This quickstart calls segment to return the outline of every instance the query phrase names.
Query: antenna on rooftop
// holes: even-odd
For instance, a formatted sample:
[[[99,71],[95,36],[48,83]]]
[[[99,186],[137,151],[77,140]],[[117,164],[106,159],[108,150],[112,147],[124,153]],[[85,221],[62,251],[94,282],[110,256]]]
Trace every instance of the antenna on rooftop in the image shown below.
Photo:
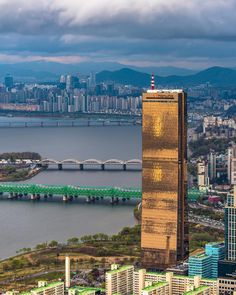
[[[155,88],[155,77],[153,72],[151,80],[151,90],[154,90]]]

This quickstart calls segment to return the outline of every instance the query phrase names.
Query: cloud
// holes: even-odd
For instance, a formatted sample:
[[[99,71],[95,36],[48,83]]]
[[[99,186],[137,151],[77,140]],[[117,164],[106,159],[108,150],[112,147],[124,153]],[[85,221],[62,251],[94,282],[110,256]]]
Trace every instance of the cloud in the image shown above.
[[[236,3],[234,0],[208,0],[204,1],[194,0],[144,0],[92,0],[88,1],[80,0],[42,0],[38,1],[32,0],[0,0],[0,15],[1,23],[0,30],[2,33],[37,34],[49,34],[53,33],[57,35],[61,33],[95,36],[104,36],[108,37],[115,36],[146,39],[155,38],[199,38],[228,39],[236,37],[236,33],[235,29],[236,21],[234,14]]]
[[[132,61],[138,57],[144,60],[152,60],[154,54],[156,59],[179,58],[196,59],[217,59],[235,57],[236,41],[236,19],[234,15],[236,4],[236,0],[188,0],[91,0],[87,1],[81,0],[0,0],[0,35],[1,39],[0,50],[2,54],[41,56],[45,55],[49,58],[54,56],[70,57],[79,56],[85,58],[104,58],[111,59],[128,57]]]

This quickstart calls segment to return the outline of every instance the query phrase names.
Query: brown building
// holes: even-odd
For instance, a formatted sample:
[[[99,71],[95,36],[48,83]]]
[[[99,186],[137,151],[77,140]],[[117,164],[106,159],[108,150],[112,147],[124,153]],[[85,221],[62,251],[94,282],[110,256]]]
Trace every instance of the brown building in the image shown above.
[[[150,90],[143,95],[143,164],[142,187],[143,192],[142,201],[142,234],[141,238],[142,256],[142,261],[143,267],[150,269],[158,269],[163,270],[168,267],[173,266],[188,256],[188,232],[186,200],[187,186],[187,131],[186,94],[181,90]]]

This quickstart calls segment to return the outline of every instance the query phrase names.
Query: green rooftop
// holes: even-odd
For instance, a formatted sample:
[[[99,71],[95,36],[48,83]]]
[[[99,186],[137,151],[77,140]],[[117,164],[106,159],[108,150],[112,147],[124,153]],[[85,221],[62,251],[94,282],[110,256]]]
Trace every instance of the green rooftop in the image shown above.
[[[123,271],[129,270],[130,269],[134,267],[131,265],[125,265],[127,266],[122,266],[117,269],[112,270],[108,271],[107,270],[107,274],[112,274],[117,273]]]
[[[46,286],[42,287],[35,288],[28,292],[24,292],[19,294],[20,295],[32,295],[32,292],[40,292],[48,289],[54,287],[65,284],[62,282],[54,282],[52,283],[48,283]]]
[[[149,286],[143,289],[142,291],[150,291],[154,290],[159,287],[167,286],[169,284],[166,282],[159,282],[155,284],[154,284],[151,286]]]
[[[185,292],[184,295],[196,295],[208,289],[210,287],[208,286],[202,286],[200,287],[188,292]]]
[[[84,287],[79,286],[76,286],[69,288],[69,290],[75,290],[79,293],[77,294],[84,295],[91,293],[92,291],[99,292],[97,291],[105,292],[105,290],[100,288]]]

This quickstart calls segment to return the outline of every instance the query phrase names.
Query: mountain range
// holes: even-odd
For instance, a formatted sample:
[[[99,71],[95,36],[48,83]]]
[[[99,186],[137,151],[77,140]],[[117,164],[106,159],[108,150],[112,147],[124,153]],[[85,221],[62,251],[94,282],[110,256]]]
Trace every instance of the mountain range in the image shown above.
[[[56,62],[38,61],[32,62],[26,62],[10,64],[0,64],[0,79],[3,80],[7,73],[8,74],[12,75],[16,81],[54,81],[58,79],[60,75],[67,74],[78,74],[87,75],[91,72],[97,73],[104,70],[113,71],[120,70],[128,66],[122,64],[113,62],[83,62],[75,64],[68,64]],[[195,73],[193,70],[181,68],[173,67],[141,67],[129,66],[127,67],[134,70],[146,73],[154,72],[158,75],[162,76],[177,75],[181,76],[185,75],[189,75]]]
[[[220,67],[213,67],[208,69],[201,71],[195,74],[185,76],[181,76],[173,75],[165,77],[159,76],[155,76],[156,85],[167,87],[185,87],[209,83],[214,86],[236,86],[236,70]],[[148,87],[150,84],[150,74],[145,73],[133,70],[128,68],[126,68],[116,71],[103,71],[97,74],[97,81],[100,82],[109,81],[113,81],[117,83],[133,85],[139,87]]]
[[[11,74],[14,78],[15,81],[29,81],[33,82],[46,81],[55,81],[59,79],[60,75],[65,74],[78,74],[87,75],[92,71],[96,73],[97,81],[100,82],[112,81],[117,83],[133,85],[139,87],[148,87],[150,84],[150,76],[153,71],[155,73],[156,85],[164,87],[185,87],[203,84],[208,82],[214,86],[236,86],[236,68],[234,69],[219,67],[213,67],[198,72],[191,70],[182,68],[170,67],[152,67],[140,68],[132,66],[126,67],[122,64],[109,62],[105,63],[97,62],[83,62],[76,64],[66,64],[55,62],[37,61],[35,62],[29,62],[10,64],[0,64],[0,80],[3,81],[6,74]]]

